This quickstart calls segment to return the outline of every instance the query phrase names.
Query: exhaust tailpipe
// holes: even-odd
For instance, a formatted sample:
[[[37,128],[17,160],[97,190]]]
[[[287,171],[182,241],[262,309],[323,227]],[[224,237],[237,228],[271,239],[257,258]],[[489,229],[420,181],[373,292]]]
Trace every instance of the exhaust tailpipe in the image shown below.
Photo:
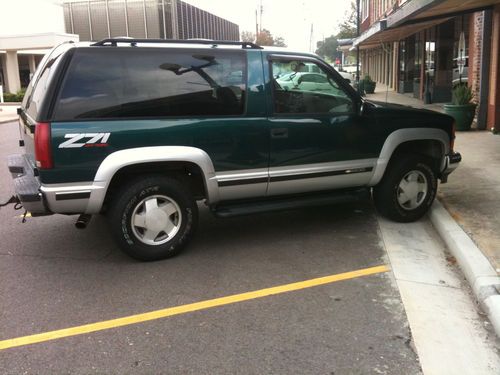
[[[90,220],[92,216],[89,214],[81,214],[78,218],[75,224],[75,227],[79,229],[85,229],[90,221]]]

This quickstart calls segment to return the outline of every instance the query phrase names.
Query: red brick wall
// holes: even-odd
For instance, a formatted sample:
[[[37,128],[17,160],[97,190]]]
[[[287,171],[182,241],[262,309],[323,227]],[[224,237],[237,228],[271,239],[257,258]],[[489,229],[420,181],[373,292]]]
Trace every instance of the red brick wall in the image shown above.
[[[482,38],[483,26],[483,12],[478,12],[470,15],[471,16],[469,31],[469,74],[468,81],[474,95],[474,100],[476,103],[480,96],[480,92],[479,90],[480,86],[481,64],[481,57],[483,49],[483,42]]]
[[[482,12],[477,12],[469,15],[470,19],[469,26],[469,38],[468,45],[469,49],[468,56],[469,54],[468,71],[468,84],[471,88],[474,95],[473,102],[478,103],[480,96],[480,81],[482,58],[482,46],[483,42],[482,37],[483,22],[484,18]],[[479,107],[476,107],[476,116],[478,112]]]
[[[493,11],[492,23],[491,52],[490,75],[490,83],[488,99],[488,104],[487,125],[488,129],[495,129],[496,131],[500,131],[500,5],[496,5]]]
[[[368,16],[365,21],[361,22],[360,27],[360,32],[362,33],[369,29],[370,25],[370,21],[371,17],[369,16]]]

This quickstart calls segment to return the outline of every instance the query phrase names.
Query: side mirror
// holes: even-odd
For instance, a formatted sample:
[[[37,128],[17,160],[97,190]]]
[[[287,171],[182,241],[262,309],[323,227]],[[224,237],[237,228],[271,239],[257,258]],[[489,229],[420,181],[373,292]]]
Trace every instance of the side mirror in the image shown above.
[[[365,105],[364,101],[362,101],[359,108],[359,112],[360,116],[363,116],[365,109]]]

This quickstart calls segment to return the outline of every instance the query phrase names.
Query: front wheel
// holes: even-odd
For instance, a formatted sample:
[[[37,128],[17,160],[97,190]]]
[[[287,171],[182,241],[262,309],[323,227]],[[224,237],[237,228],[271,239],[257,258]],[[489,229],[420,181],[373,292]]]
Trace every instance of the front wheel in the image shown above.
[[[116,241],[123,251],[135,259],[146,261],[152,261],[171,257],[179,253],[183,247],[193,235],[197,221],[197,205],[189,191],[184,185],[174,178],[159,176],[145,176],[131,182],[123,188],[111,205],[110,212],[108,216],[111,229]]]
[[[399,222],[411,222],[419,219],[427,213],[435,198],[437,190],[437,180],[436,175],[427,159],[411,155],[402,155],[399,159],[389,165],[382,180],[373,190],[373,195],[375,206],[380,213],[392,220]]]

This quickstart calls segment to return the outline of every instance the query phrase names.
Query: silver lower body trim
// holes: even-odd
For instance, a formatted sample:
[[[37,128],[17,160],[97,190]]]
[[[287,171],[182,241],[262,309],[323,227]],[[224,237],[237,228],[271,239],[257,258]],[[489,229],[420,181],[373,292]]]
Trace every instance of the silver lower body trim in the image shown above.
[[[373,174],[373,169],[376,163],[376,159],[355,160],[325,163],[308,164],[297,166],[288,166],[223,172],[218,172],[216,176],[221,200],[229,200],[276,195],[328,190],[340,188],[364,186],[368,183]]]
[[[326,190],[330,190],[342,188],[364,186],[368,183],[373,174],[373,169],[376,163],[376,159],[361,159],[359,160],[354,160],[326,163],[311,164],[289,167],[276,167],[269,169],[270,181],[267,193],[269,196]]]
[[[45,184],[40,187],[40,190],[44,196],[47,205],[50,210],[55,213],[89,213],[87,210],[91,196],[95,189],[92,182],[80,182],[76,183],[54,184]],[[100,209],[95,212],[89,212],[92,213],[97,213]]]

